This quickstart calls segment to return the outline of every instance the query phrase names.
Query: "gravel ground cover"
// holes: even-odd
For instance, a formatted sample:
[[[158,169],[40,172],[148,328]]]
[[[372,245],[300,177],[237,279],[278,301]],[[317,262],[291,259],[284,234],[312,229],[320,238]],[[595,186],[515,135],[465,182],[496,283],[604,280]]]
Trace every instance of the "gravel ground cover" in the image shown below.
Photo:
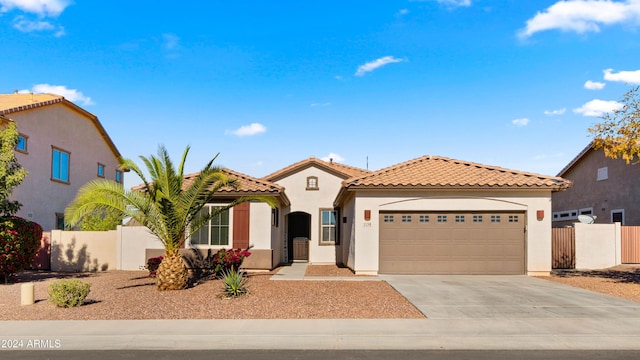
[[[305,276],[316,277],[327,277],[334,276],[345,277],[349,277],[356,276],[353,271],[348,268],[343,267],[339,267],[335,265],[308,265],[307,270],[306,268]]]
[[[570,270],[557,270],[552,273],[552,276],[540,278],[561,283],[568,285],[633,301],[640,302],[640,266],[621,265],[611,268],[599,270],[588,270],[584,271]]]
[[[180,291],[157,291],[153,279],[148,277],[146,271],[113,271],[94,273],[70,274],[32,271],[19,274],[14,284],[0,286],[0,320],[14,320],[63,319],[67,320],[124,319],[291,319],[299,318],[312,319],[341,318],[424,318],[423,314],[384,281],[270,281],[271,273],[255,273],[249,275],[249,294],[233,299],[222,298],[222,284],[220,280],[206,279],[191,288]],[[57,308],[47,300],[47,287],[51,282],[63,277],[75,277],[92,284],[91,291],[84,305],[76,308]],[[21,284],[30,281],[35,283],[35,305],[20,306]]]

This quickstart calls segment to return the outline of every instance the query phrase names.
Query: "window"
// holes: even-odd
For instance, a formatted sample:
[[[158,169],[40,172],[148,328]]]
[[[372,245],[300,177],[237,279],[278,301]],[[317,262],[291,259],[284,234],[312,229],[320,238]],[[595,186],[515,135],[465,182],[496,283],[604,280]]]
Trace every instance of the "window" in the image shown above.
[[[311,177],[307,177],[307,183],[306,190],[318,190],[318,178],[314,176],[309,176]]]
[[[123,172],[120,170],[116,170],[115,179],[115,181],[119,183],[123,183]]]
[[[336,243],[336,218],[337,216],[336,211],[330,210],[321,210],[320,238],[320,245],[332,245]]]
[[[473,215],[473,222],[476,223],[482,223],[483,221],[483,216],[481,215]]]
[[[463,215],[456,215],[455,218],[455,222],[458,223],[464,223],[465,221],[465,216]]]
[[[508,222],[512,223],[516,223],[519,222],[519,216],[517,215],[509,215],[508,218]]]
[[[63,150],[53,147],[52,150],[52,166],[51,179],[57,181],[69,183],[69,176],[70,154]]]
[[[56,213],[55,216],[56,216],[55,229],[58,230],[64,230],[65,228],[64,214],[62,213]]]
[[[100,177],[104,178],[104,164],[98,163],[97,166],[97,176]]]
[[[190,243],[196,245],[229,246],[230,219],[230,211],[227,209],[216,214],[203,226],[196,232],[191,234]],[[207,215],[220,210],[221,206],[207,206],[201,210],[201,216]]]
[[[447,221],[447,215],[438,215],[437,218],[437,222],[440,223],[446,223]]]
[[[27,147],[27,143],[28,137],[24,135],[20,134],[18,136],[18,140],[15,147],[16,150],[23,153],[27,153],[28,152]]]
[[[491,215],[491,222],[493,223],[497,223],[501,222],[501,216],[499,215]]]
[[[597,181],[607,180],[608,178],[608,167],[601,167],[603,168],[598,168],[597,173]]]
[[[429,215],[420,215],[419,218],[419,222],[422,223],[428,223],[429,221]]]
[[[582,215],[592,215],[593,213],[593,209],[592,207],[590,208],[585,208],[579,209],[579,214]]]
[[[412,222],[412,216],[410,215],[402,215],[401,221],[404,223],[408,223]]]
[[[621,223],[621,225],[624,225],[624,209],[617,209],[611,211],[611,222],[614,223]]]
[[[383,220],[383,222],[387,223],[391,223],[394,222],[394,216],[392,215],[384,215]]]

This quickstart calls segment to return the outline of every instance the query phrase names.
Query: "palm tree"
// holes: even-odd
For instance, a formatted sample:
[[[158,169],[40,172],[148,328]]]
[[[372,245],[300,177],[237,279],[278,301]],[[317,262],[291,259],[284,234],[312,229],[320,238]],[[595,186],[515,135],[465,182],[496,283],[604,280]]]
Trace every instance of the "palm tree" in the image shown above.
[[[174,290],[183,289],[188,286],[188,273],[180,251],[185,239],[187,231],[194,233],[216,215],[240,203],[252,200],[258,200],[274,205],[274,199],[263,197],[242,197],[223,207],[217,207],[211,213],[201,212],[214,193],[224,187],[238,187],[237,180],[229,177],[218,167],[213,166],[216,156],[196,175],[185,182],[184,171],[185,161],[190,148],[185,149],[181,161],[176,170],[165,148],[161,144],[157,156],[139,157],[144,162],[150,177],[148,181],[142,170],[131,160],[122,160],[121,167],[130,169],[142,179],[143,185],[130,191],[125,190],[123,186],[115,181],[100,179],[89,182],[79,190],[74,200],[65,211],[65,219],[71,227],[78,224],[84,216],[97,211],[110,211],[129,216],[148,228],[162,243],[165,249],[165,255],[157,271],[156,282],[158,290]]]

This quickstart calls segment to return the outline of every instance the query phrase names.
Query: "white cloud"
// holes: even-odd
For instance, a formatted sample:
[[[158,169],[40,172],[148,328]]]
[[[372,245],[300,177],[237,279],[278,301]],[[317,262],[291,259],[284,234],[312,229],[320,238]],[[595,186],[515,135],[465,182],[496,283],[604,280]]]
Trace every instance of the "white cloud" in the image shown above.
[[[179,43],[180,39],[177,35],[169,33],[166,33],[162,35],[163,40],[163,44],[166,50],[174,50],[179,48]]]
[[[472,2],[471,0],[437,0],[438,3],[446,5],[452,7],[467,7],[471,6]]]
[[[56,31],[54,35],[57,37],[59,37],[65,34],[63,27],[53,25],[51,22],[43,20],[38,20],[34,21],[27,19],[22,16],[19,16],[14,19],[14,28],[22,32],[50,31]]]
[[[83,105],[95,105],[91,98],[86,96],[81,92],[75,89],[69,89],[65,86],[58,85],[42,84],[38,84],[33,86],[31,90],[22,90],[18,92],[23,93],[27,93],[31,92],[36,93],[49,93],[59,95],[72,102],[80,103]]]
[[[64,11],[66,7],[70,5],[72,1],[66,0],[0,0],[0,12],[7,12],[16,9],[20,10],[24,12],[36,14],[43,17],[45,16],[56,17]]]
[[[313,103],[309,105],[312,107],[326,107],[331,105],[331,102],[326,102],[324,103]]]
[[[392,63],[396,63],[404,61],[403,59],[399,59],[392,56],[386,56],[381,58],[371,61],[360,66],[356,71],[355,76],[363,76],[367,73],[377,69],[381,67]]]
[[[251,136],[266,132],[267,128],[263,125],[258,123],[251,123],[253,124],[243,126],[239,128],[236,130],[232,131],[233,134],[239,136]]]
[[[512,120],[512,124],[518,127],[520,127],[527,126],[529,123],[529,119],[527,118],[520,118]]]
[[[396,16],[403,16],[408,14],[409,12],[409,10],[405,8],[404,9],[400,9],[396,14]]]
[[[612,81],[623,82],[631,84],[636,84],[636,85],[640,84],[640,70],[630,71],[621,71],[617,73],[613,73],[613,69],[605,69],[604,72],[604,79],[608,81]]]
[[[624,105],[615,101],[607,101],[598,99],[594,99],[586,103],[579,108],[572,110],[576,113],[582,114],[584,116],[599,117],[606,113],[621,109]]]
[[[597,0],[568,0],[566,1],[559,1],[543,11],[538,13],[526,22],[526,27],[519,32],[520,38],[526,38],[538,32],[543,31],[557,29],[564,31],[574,31],[579,34],[587,32],[600,32],[600,25],[610,25],[618,23],[631,22],[640,23],[640,1],[636,0],[628,0],[620,2]]]
[[[338,154],[331,152],[326,156],[322,158],[320,159],[328,162],[331,161],[339,163],[346,161],[345,160],[343,157]]]
[[[562,115],[566,112],[566,108],[561,108],[563,109],[550,110],[546,110],[544,111],[544,115],[551,116]]]
[[[585,82],[584,87],[585,89],[592,90],[600,90],[604,88],[606,84],[601,82],[596,82],[589,80]]]

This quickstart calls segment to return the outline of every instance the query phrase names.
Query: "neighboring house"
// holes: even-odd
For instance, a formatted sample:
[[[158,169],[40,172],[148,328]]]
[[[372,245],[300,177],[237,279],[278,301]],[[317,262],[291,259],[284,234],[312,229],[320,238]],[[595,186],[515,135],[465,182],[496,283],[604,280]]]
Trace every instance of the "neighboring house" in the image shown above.
[[[623,225],[640,226],[640,165],[628,164],[623,159],[612,159],[605,156],[602,149],[594,150],[591,142],[557,175],[573,181],[573,187],[567,191],[553,194],[553,227],[563,227],[578,222],[578,215],[587,215],[596,216],[595,223],[610,223],[619,222]]]
[[[254,246],[245,267],[267,269],[294,261],[344,264],[359,274],[548,274],[551,269],[551,205],[552,193],[566,190],[572,183],[559,177],[550,177],[434,156],[425,156],[374,172],[311,158],[302,161],[259,179],[225,170],[240,180],[241,189],[224,191],[216,195],[211,205],[226,203],[240,195],[263,195],[276,197],[280,206],[272,210],[264,203],[250,203],[234,208],[211,222],[210,226],[191,236],[188,244],[207,249]],[[149,249],[153,241],[144,240],[141,246],[147,249],[146,256],[152,255]],[[163,248],[156,240],[154,256]],[[122,244],[133,244],[127,239],[122,239]]]
[[[20,138],[15,151],[18,162],[28,171],[28,175],[20,186],[14,189],[12,198],[22,203],[22,208],[17,215],[39,223],[45,231],[64,228],[64,209],[72,201],[80,187],[89,181],[98,178],[108,178],[123,183],[123,173],[119,168],[120,153],[95,115],[90,113],[61,96],[50,94],[16,94],[0,94],[0,116],[16,122]]]

